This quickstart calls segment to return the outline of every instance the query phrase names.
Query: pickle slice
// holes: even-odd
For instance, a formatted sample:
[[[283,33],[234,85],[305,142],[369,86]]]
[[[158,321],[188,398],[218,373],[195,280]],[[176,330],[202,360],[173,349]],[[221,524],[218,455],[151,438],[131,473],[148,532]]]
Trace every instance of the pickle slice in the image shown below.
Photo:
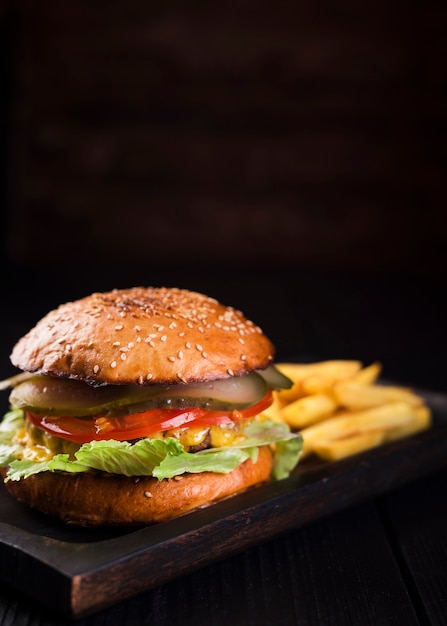
[[[98,387],[94,387],[84,382],[42,375],[37,375],[15,386],[11,392],[9,398],[10,404],[14,407],[38,414],[80,416],[94,415],[100,412],[132,402],[136,403],[161,390],[159,385],[145,388],[131,385],[110,385]]]
[[[268,386],[262,376],[254,372],[245,375],[201,383],[193,383],[168,387],[155,397],[151,399],[158,407],[167,408],[177,408],[198,407],[213,410],[230,410],[247,408],[263,399],[267,392]]]
[[[269,388],[274,390],[279,389],[290,389],[293,385],[293,381],[289,378],[280,372],[274,365],[269,365],[266,369],[262,370],[257,370],[257,373],[264,378]]]
[[[32,413],[56,416],[80,416],[109,415],[121,416],[156,408],[178,408],[199,407],[214,410],[232,410],[245,408],[260,401],[267,394],[268,386],[263,377],[254,372],[242,376],[200,383],[178,384],[169,386],[159,385],[140,386],[136,385],[109,385],[98,387],[93,387],[84,382],[47,376],[34,376],[15,386],[11,392],[9,399],[12,406]]]

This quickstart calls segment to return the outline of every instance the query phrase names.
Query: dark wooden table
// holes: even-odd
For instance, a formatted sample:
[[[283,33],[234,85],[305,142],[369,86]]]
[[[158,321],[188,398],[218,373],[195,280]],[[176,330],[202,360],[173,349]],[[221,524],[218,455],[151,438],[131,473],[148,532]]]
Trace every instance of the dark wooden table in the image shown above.
[[[339,510],[285,531],[209,564],[74,622],[83,626],[252,625],[372,625],[442,625],[447,624],[447,444],[444,466],[378,495],[367,494],[357,502],[344,505],[342,492]],[[382,360],[387,378],[443,393],[445,386],[446,311],[441,296],[444,285],[442,277],[370,276],[274,271],[231,273],[216,284],[193,271],[172,273],[158,269],[146,272],[123,269],[114,277],[98,271],[95,276],[84,272],[63,275],[61,271],[45,272],[27,269],[7,278],[4,292],[11,295],[2,303],[1,344],[1,374],[9,375],[8,356],[13,342],[47,310],[63,300],[75,298],[93,290],[137,284],[175,284],[207,292],[241,309],[258,322],[278,345],[278,357],[358,358],[364,361]],[[25,577],[22,592],[4,580],[0,590],[0,626],[52,626],[70,623],[68,619],[27,596]],[[185,557],[193,561],[195,555],[187,551],[177,554],[179,562]],[[11,559],[11,573],[17,564]]]

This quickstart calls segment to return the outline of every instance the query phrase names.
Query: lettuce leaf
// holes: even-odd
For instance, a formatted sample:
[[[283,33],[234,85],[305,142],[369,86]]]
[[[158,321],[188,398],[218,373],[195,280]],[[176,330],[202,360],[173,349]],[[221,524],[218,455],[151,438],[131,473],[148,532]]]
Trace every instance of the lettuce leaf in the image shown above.
[[[160,480],[164,478],[170,478],[185,473],[198,473],[207,471],[221,473],[229,473],[244,461],[251,457],[255,461],[257,457],[258,449],[243,449],[235,447],[226,447],[224,448],[214,449],[208,454],[182,452],[179,456],[167,455],[159,465],[153,470],[152,475],[156,477]]]
[[[16,454],[23,448],[18,444],[13,444],[12,441],[13,437],[17,431],[19,429],[23,426],[24,422],[23,412],[20,410],[12,410],[5,414],[3,420],[0,424],[0,466],[4,467],[8,465],[16,458]]]
[[[20,429],[24,424],[24,415],[22,409],[13,409],[5,414],[2,421],[0,423],[0,443],[5,444],[10,444],[13,437],[19,428]]]
[[[247,427],[243,433],[249,438],[242,443],[246,446],[253,445],[259,446],[264,445],[274,445],[274,462],[272,472],[272,477],[276,480],[287,478],[296,466],[302,449],[303,441],[301,435],[293,434],[285,423],[268,422],[260,423],[254,422]]]
[[[274,463],[272,477],[278,480],[287,477],[297,464],[302,446],[302,439],[300,435],[292,434],[287,426],[269,421],[259,423],[253,422],[243,431],[247,438],[240,443],[232,446],[208,449],[195,453],[186,452],[182,444],[176,438],[168,438],[164,440],[145,438],[133,443],[113,440],[93,441],[82,445],[75,454],[75,459],[70,459],[67,454],[57,454],[51,460],[37,463],[29,460],[18,460],[16,455],[20,447],[12,443],[13,434],[23,423],[23,413],[19,409],[7,414],[0,428],[0,465],[9,467],[6,480],[17,480],[44,471],[86,472],[92,469],[127,476],[154,476],[160,480],[187,473],[198,473],[206,471],[228,473],[250,457],[255,462],[257,458],[259,445],[271,445],[274,452]]]

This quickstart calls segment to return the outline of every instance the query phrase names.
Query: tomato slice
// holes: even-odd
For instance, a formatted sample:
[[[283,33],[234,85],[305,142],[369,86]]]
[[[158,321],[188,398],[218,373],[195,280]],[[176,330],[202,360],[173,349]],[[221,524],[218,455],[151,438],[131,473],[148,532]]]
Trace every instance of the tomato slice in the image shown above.
[[[100,440],[113,439],[123,441],[146,437],[153,433],[187,425],[196,426],[224,425],[253,417],[267,408],[272,402],[272,394],[270,390],[261,401],[252,406],[242,410],[225,411],[209,410],[201,408],[175,409],[153,409],[131,415],[119,417],[100,416],[92,417],[55,416],[38,415],[31,413],[26,414],[27,418],[33,425],[46,431],[55,436],[80,443],[84,443],[94,440]]]

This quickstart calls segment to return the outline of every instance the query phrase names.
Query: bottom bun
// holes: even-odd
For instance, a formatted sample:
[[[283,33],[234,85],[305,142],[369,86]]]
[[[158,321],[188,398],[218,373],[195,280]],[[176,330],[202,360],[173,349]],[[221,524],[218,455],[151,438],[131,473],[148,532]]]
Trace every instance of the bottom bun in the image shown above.
[[[131,477],[102,473],[86,473],[78,474],[43,472],[18,481],[9,481],[5,484],[7,489],[18,501],[45,514],[61,518],[65,523],[88,527],[127,525],[146,525],[175,518],[194,509],[204,507],[269,479],[272,466],[272,455],[270,449],[265,446],[260,448],[256,464],[249,459],[228,474],[208,472],[197,474],[185,474],[176,478],[159,480],[155,478],[141,477]]]

